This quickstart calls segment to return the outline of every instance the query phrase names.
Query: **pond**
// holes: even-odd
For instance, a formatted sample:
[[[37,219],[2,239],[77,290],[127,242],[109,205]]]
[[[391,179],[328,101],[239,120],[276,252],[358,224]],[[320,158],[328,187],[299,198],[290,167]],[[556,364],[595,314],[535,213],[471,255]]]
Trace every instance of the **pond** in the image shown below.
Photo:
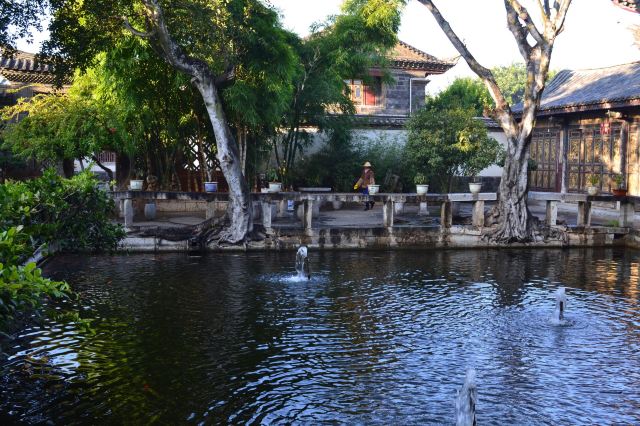
[[[25,329],[7,350],[8,358],[0,362],[0,423],[53,421],[58,424],[112,423],[293,424],[454,424],[455,398],[469,367],[477,370],[479,424],[640,424],[640,252],[618,249],[576,249],[572,250],[521,250],[309,252],[312,281],[294,279],[295,253],[210,254],[199,258],[180,254],[57,257],[45,266],[47,275],[68,280],[80,294],[78,305],[83,318],[92,319],[91,329],[53,320]],[[566,285],[566,324],[554,325],[555,290]]]

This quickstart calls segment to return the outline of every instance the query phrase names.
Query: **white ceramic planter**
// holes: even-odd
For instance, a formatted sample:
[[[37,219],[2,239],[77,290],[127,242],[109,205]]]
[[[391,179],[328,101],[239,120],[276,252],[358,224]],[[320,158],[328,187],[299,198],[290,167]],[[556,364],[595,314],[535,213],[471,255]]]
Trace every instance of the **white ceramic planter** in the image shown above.
[[[369,185],[368,187],[369,195],[373,195],[379,193],[380,185]]]
[[[217,192],[218,188],[218,183],[216,182],[204,182],[205,192],[211,193],[216,192]]]
[[[282,190],[282,183],[272,182],[270,182],[269,185],[269,192],[274,193],[281,192]]]
[[[416,191],[418,195],[424,195],[428,193],[429,185],[423,184],[421,185],[416,185]]]
[[[482,188],[482,183],[469,183],[469,189],[471,193],[476,194],[480,192]]]
[[[587,190],[588,195],[592,196],[596,196],[597,195],[599,191],[598,187],[594,186],[589,186],[588,185]]]
[[[143,180],[133,179],[131,180],[130,181],[130,189],[133,190],[142,190],[143,188]]]

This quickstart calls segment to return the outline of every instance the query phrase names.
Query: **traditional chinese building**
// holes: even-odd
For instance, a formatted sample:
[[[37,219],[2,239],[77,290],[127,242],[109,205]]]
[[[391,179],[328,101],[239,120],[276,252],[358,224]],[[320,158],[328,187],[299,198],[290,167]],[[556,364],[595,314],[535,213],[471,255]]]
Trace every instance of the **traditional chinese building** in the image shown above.
[[[537,170],[531,173],[531,188],[537,190],[564,192],[579,192],[585,190],[590,175],[597,175],[603,192],[610,192],[613,186],[613,175],[622,174],[630,195],[640,195],[640,147],[639,143],[640,119],[640,61],[604,68],[560,72],[548,85],[544,92],[531,145],[531,158],[537,162]]]

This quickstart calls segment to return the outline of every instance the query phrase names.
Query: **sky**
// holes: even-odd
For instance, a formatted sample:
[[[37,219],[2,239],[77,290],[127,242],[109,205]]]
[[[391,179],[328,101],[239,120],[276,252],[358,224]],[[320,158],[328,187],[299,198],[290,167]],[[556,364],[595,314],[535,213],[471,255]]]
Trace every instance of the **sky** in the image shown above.
[[[566,20],[565,30],[557,39],[551,63],[552,69],[574,69],[597,68],[640,60],[640,50],[633,45],[633,38],[628,28],[632,25],[640,25],[640,15],[615,7],[610,0],[574,0]],[[438,0],[434,2],[482,65],[490,67],[522,61],[513,37],[507,28],[503,0]],[[427,9],[415,0],[411,0],[405,9],[399,34],[400,40],[440,58],[452,58],[458,55]],[[339,13],[341,0],[270,0],[272,4],[280,11],[285,27],[302,35],[308,34],[310,25],[314,22],[323,20],[329,15]],[[429,93],[435,93],[445,87],[458,76],[475,76],[461,58],[456,66],[442,76],[432,77],[428,87]],[[536,9],[530,0],[523,1],[533,14]]]
[[[633,25],[640,25],[640,15],[615,7],[610,0],[573,0],[566,22],[565,30],[557,39],[551,65],[552,69],[574,69],[597,68],[640,60],[640,50],[633,45],[633,38],[628,28]],[[509,64],[522,60],[512,35],[507,28],[503,0],[437,0],[436,4],[458,34],[467,44],[470,50],[483,65],[489,67]],[[416,0],[410,0],[404,11],[399,37],[403,41],[430,54],[446,59],[458,56],[457,52],[440,29],[428,10]],[[339,13],[342,0],[268,0],[271,4],[279,10],[285,27],[303,36],[307,34],[312,23],[325,20],[330,15]],[[457,65],[442,76],[433,76],[427,88],[429,93],[436,93],[459,76],[475,76],[461,58]],[[36,51],[39,47],[20,42],[18,48],[29,51]],[[524,4],[534,11],[533,0],[523,0]],[[38,35],[36,39],[41,40],[45,35]]]

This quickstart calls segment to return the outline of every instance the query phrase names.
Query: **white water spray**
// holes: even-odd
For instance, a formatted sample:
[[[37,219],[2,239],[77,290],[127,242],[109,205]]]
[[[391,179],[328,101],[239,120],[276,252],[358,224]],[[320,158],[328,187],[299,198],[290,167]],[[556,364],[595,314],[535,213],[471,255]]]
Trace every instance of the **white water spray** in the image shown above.
[[[308,250],[306,246],[301,246],[298,250],[296,256],[296,265],[295,265],[298,277],[302,279],[307,278],[309,281],[311,278],[311,273],[308,260]]]
[[[456,403],[456,426],[477,426],[476,411],[477,396],[476,375],[476,371],[473,369],[468,369],[466,375],[464,383],[462,387],[458,392]]]
[[[564,321],[564,315],[566,307],[567,298],[566,297],[565,287],[559,287],[555,293],[556,303],[553,320],[555,323],[560,324]]]

